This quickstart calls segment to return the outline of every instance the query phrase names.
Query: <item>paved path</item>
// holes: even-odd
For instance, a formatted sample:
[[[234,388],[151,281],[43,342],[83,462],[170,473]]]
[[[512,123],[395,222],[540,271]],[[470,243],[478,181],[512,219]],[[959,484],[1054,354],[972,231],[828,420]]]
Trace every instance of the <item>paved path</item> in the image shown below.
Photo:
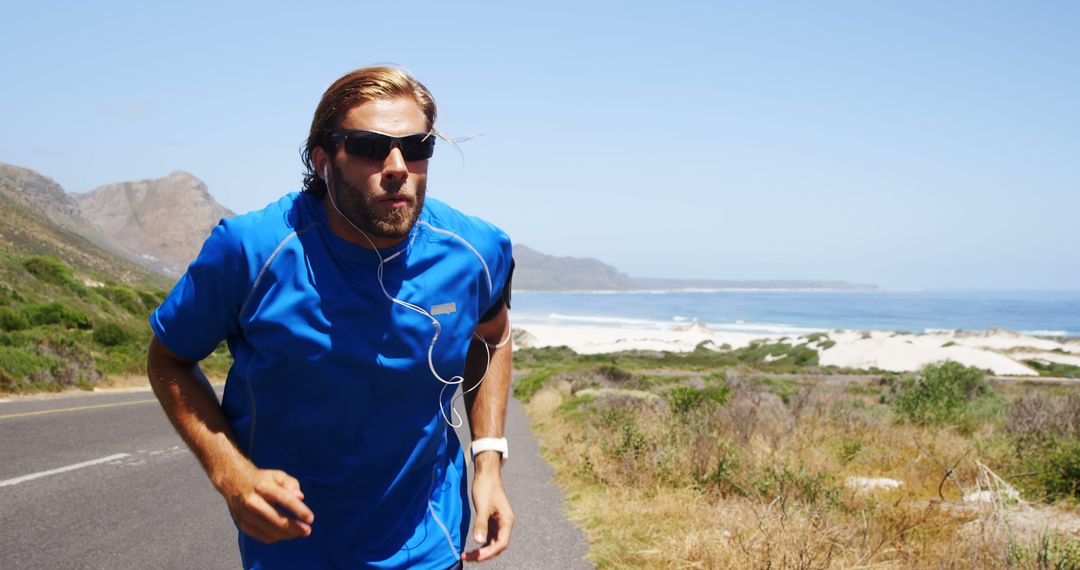
[[[240,567],[234,530],[223,502],[208,482],[197,462],[173,431],[150,391],[69,394],[42,398],[11,398],[0,402],[0,568],[193,568],[208,569]],[[584,539],[576,528],[564,519],[559,489],[549,482],[551,469],[540,457],[520,405],[513,401],[507,422],[514,453],[504,472],[518,521],[509,552],[495,561],[475,568],[587,568]]]
[[[510,547],[504,554],[479,568],[504,569],[582,569],[594,567],[586,559],[587,543],[580,529],[568,521],[563,513],[563,494],[560,488],[552,482],[553,470],[541,457],[539,447],[528,426],[528,419],[522,406],[517,400],[511,400],[507,416],[506,434],[509,440],[511,452],[510,458],[503,468],[503,478],[517,520],[511,539]],[[464,445],[468,446],[467,429],[459,433]]]

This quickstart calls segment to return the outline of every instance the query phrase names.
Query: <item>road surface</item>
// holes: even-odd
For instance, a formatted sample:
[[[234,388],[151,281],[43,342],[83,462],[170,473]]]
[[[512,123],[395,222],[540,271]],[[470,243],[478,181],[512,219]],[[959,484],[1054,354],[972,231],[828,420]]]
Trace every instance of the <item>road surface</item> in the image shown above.
[[[211,569],[240,568],[234,528],[225,505],[206,478],[196,460],[172,429],[150,391],[138,390],[0,399],[0,567],[6,570],[28,568],[190,568]],[[587,549],[582,533],[563,517],[561,491],[550,482],[551,468],[541,459],[520,405],[512,401],[506,430],[512,446],[511,458],[503,472],[518,521],[508,552],[493,562],[469,566],[480,569],[592,568],[584,559]]]

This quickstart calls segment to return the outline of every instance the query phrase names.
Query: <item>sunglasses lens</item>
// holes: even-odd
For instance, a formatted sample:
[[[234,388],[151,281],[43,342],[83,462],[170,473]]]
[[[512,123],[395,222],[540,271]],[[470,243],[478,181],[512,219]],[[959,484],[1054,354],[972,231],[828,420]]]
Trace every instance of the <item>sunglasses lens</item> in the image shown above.
[[[352,134],[345,139],[344,144],[344,148],[347,154],[373,160],[384,160],[389,153],[391,146],[391,141],[390,137],[374,133],[362,135]]]
[[[416,134],[400,139],[401,148],[404,159],[410,161],[429,159],[433,154],[435,142],[435,136],[426,134],[424,135]]]

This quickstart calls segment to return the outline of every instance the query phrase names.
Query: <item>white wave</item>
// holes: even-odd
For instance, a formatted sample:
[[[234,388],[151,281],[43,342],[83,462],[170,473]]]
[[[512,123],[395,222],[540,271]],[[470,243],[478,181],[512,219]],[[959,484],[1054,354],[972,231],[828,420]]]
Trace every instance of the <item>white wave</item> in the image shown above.
[[[1025,331],[1019,331],[1019,333],[1027,336],[1048,337],[1061,337],[1078,336],[1078,333],[1076,333],[1064,330],[1029,330]]]
[[[595,315],[569,315],[557,313],[550,313],[543,315],[525,313],[515,315],[514,320],[518,323],[525,324],[531,322],[535,324],[570,324],[604,326],[659,328],[669,329],[673,326],[673,322],[638,318],[601,316]]]
[[[737,332],[772,335],[795,336],[803,336],[819,332],[824,332],[831,329],[822,328],[804,327],[780,323],[747,323],[743,321],[736,321],[733,323],[705,323],[708,328],[716,332]]]

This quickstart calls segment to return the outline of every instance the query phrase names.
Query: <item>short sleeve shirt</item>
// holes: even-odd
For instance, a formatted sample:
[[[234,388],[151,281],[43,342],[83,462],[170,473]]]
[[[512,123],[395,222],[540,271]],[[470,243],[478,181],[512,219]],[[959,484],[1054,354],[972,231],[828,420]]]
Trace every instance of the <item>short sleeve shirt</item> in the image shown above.
[[[194,262],[150,320],[155,334],[172,352],[194,361],[204,359],[224,339],[234,357],[221,405],[241,448],[259,468],[280,469],[296,477],[315,516],[311,537],[265,545],[240,533],[240,548],[246,568],[447,568],[456,562],[469,526],[463,456],[455,433],[444,420],[455,389],[447,384],[463,373],[471,335],[482,316],[498,304],[512,268],[510,239],[496,227],[428,197],[417,224],[403,244],[376,252],[341,239],[329,228],[321,199],[295,192],[259,211],[220,222]]]

